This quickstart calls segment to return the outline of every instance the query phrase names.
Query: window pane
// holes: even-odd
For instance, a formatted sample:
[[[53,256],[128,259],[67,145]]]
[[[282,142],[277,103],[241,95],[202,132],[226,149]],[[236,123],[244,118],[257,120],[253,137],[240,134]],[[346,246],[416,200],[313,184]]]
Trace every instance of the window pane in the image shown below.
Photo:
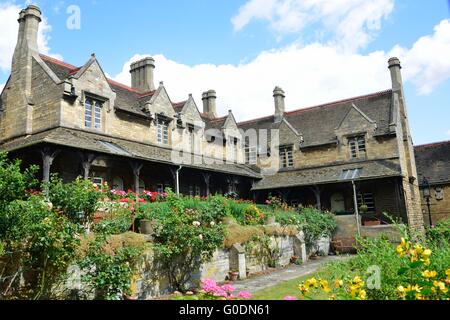
[[[90,99],[86,99],[85,104],[85,127],[89,127],[88,128],[92,127],[92,102]]]

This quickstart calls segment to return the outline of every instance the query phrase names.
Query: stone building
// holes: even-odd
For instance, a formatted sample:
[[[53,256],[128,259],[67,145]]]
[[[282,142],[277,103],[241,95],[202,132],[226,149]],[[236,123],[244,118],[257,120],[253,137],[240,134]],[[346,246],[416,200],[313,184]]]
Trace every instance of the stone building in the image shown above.
[[[116,189],[148,189],[162,191],[166,186],[188,195],[205,195],[235,191],[242,197],[264,202],[270,194],[281,196],[291,204],[313,205],[342,214],[353,214],[356,208],[363,209],[365,219],[387,221],[383,213],[388,212],[417,227],[423,226],[421,198],[402,82],[400,61],[396,58],[388,60],[392,83],[389,90],[295,111],[285,112],[284,91],[277,86],[273,92],[275,115],[238,124],[231,111],[224,117],[217,116],[215,90],[206,91],[202,97],[202,113],[191,95],[183,102],[172,103],[163,83],[154,86],[155,61],[150,57],[131,64],[131,88],[107,78],[94,54],[83,66],[77,67],[40,54],[37,48],[37,34],[41,13],[38,7],[31,5],[20,12],[18,40],[13,59],[11,75],[0,97],[0,148],[23,160],[25,164],[40,163],[42,179],[47,181],[52,171],[68,181],[81,175],[96,182],[107,182]]]
[[[434,143],[415,147],[416,161],[419,174],[419,181],[422,189],[425,187],[424,182],[424,177],[428,182],[430,193],[430,208],[428,208],[427,202],[423,200],[422,207],[425,221],[427,226],[429,223],[429,213],[431,213],[432,221],[432,225],[442,220],[450,219],[450,141],[446,141],[444,142]]]

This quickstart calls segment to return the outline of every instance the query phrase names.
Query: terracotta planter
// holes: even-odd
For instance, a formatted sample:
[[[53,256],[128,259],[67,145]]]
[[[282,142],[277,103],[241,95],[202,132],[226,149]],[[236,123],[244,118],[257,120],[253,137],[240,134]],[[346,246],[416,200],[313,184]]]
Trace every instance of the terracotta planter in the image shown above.
[[[372,220],[374,221],[365,221],[363,222],[364,226],[379,226],[381,225],[381,221],[377,220]]]
[[[93,216],[93,222],[94,224],[98,224],[107,217],[108,214],[104,212],[98,211],[99,212],[95,212]]]
[[[239,274],[238,272],[231,272],[230,271],[229,276],[230,281],[234,281],[233,282],[238,280]]]

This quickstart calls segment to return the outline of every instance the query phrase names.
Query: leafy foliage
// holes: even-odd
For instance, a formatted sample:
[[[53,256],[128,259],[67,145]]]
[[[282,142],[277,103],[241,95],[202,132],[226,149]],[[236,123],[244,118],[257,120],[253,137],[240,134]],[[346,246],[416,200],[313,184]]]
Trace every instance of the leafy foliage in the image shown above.
[[[48,186],[49,194],[49,198],[55,208],[56,209],[61,211],[73,222],[83,224],[90,222],[92,219],[92,214],[96,211],[98,204],[98,200],[102,197],[102,193],[88,180],[78,179],[72,183],[64,184],[57,176],[53,175]]]
[[[309,207],[307,208],[302,208],[300,214],[300,218],[299,223],[303,226],[303,230],[305,234],[305,240],[307,245],[311,245],[322,237],[327,236],[331,236],[334,231],[337,227],[337,223],[332,214],[327,212],[323,212],[315,208]]]

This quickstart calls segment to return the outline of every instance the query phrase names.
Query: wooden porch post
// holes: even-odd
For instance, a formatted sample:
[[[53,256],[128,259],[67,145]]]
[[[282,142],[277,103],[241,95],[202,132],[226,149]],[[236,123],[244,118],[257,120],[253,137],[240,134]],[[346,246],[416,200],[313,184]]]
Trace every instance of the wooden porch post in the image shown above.
[[[83,177],[86,181],[89,177],[89,175],[91,167],[93,162],[96,158],[96,155],[91,153],[88,153],[86,154],[82,152],[78,152],[78,154],[81,160],[81,164],[83,171]]]
[[[133,172],[134,182],[134,191],[137,193],[139,193],[140,185],[140,173],[143,166],[143,165],[141,162],[137,161],[131,161],[130,164]]]
[[[209,197],[210,195],[210,184],[211,174],[207,173],[204,173],[202,174],[205,182],[206,190],[206,196]]]
[[[322,210],[321,199],[321,195],[322,189],[318,186],[312,186],[314,187],[310,187],[310,188],[313,192],[316,198],[316,206],[318,210]]]
[[[46,147],[41,150],[40,151],[42,157],[43,165],[43,182],[49,182],[50,180],[50,170],[54,160],[56,157],[60,152],[60,151],[61,150],[48,147]]]

